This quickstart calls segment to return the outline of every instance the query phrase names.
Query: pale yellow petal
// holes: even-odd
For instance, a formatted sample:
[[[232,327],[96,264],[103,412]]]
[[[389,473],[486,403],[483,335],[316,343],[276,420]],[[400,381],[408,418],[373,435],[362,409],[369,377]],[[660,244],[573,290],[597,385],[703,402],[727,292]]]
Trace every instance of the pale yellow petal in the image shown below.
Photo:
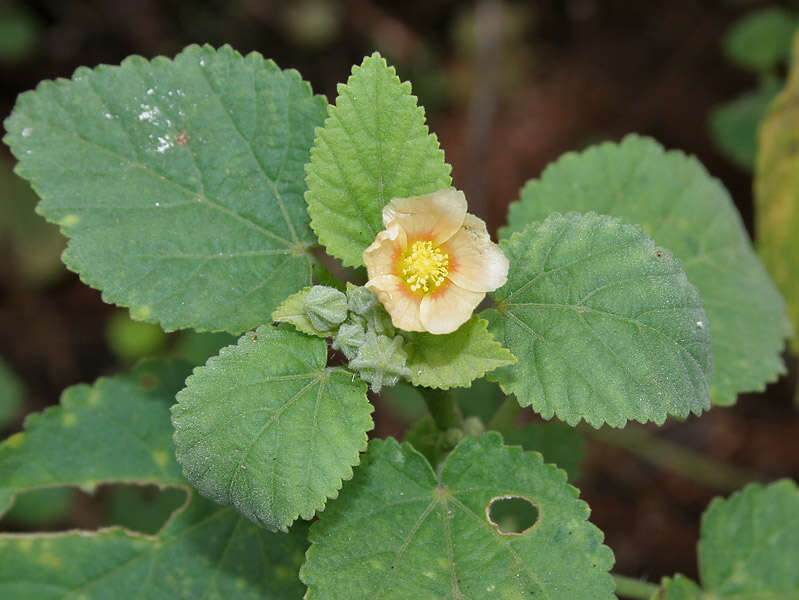
[[[377,234],[375,241],[363,252],[363,260],[370,279],[378,276],[395,274],[395,266],[400,254],[407,248],[407,237],[399,224],[395,223]]]
[[[467,204],[465,196],[462,191],[452,190],[441,190],[429,194],[408,198],[394,198],[383,210],[383,223],[387,226],[391,223],[399,223],[406,233],[410,242],[420,239],[433,241],[437,245],[446,241],[460,229],[466,216]]]
[[[472,232],[478,237],[486,240],[490,240],[490,236],[487,230],[485,221],[470,213],[467,213],[462,227]]]
[[[470,291],[449,282],[436,293],[423,297],[420,307],[420,315],[421,323],[426,331],[435,334],[445,334],[453,332],[470,318],[474,310],[485,296],[485,292],[476,292]]]
[[[509,266],[509,261],[500,248],[487,237],[483,237],[480,231],[464,227],[442,246],[442,250],[448,254],[449,260],[449,268],[448,279],[458,286],[474,292],[488,292],[497,289],[506,283]]]
[[[382,275],[370,279],[365,286],[375,292],[379,300],[391,317],[394,327],[408,331],[426,331],[420,320],[420,304],[422,297],[410,292],[402,280],[393,275]]]

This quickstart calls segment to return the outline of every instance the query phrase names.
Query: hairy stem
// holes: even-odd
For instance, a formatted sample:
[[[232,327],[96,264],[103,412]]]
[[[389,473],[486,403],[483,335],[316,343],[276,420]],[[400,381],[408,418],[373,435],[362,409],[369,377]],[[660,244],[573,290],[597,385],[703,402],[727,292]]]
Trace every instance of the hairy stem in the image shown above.
[[[608,428],[596,429],[587,426],[580,428],[583,433],[603,443],[620,447],[641,459],[679,474],[711,488],[726,491],[734,491],[751,481],[759,479],[759,475],[755,472],[710,458],[700,453],[654,435],[643,429],[636,427],[617,429]]]
[[[640,580],[624,576],[614,574],[613,576],[616,588],[615,592],[618,596],[623,597],[637,599],[647,600],[652,597],[654,593],[658,591],[659,586]]]

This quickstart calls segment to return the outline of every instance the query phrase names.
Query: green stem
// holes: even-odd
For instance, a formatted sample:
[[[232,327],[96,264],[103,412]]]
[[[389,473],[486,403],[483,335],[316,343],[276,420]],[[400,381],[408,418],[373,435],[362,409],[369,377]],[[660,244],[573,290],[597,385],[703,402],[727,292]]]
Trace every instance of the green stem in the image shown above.
[[[759,479],[759,474],[748,469],[735,466],[716,460],[652,434],[643,428],[629,427],[618,429],[606,428],[596,429],[586,426],[580,429],[585,434],[603,443],[623,448],[632,454],[650,463],[670,470],[711,488],[726,491],[737,490],[750,481]]]
[[[420,387],[419,390],[422,394],[428,409],[438,429],[444,432],[453,428],[460,429],[463,424],[463,418],[458,404],[453,392],[448,390],[439,390],[430,388]]]
[[[497,431],[504,434],[513,428],[521,408],[514,396],[507,396],[496,411],[487,425],[486,429]]]
[[[614,574],[613,576],[616,588],[615,592],[618,596],[636,599],[648,600],[659,590],[659,586],[632,578]]]

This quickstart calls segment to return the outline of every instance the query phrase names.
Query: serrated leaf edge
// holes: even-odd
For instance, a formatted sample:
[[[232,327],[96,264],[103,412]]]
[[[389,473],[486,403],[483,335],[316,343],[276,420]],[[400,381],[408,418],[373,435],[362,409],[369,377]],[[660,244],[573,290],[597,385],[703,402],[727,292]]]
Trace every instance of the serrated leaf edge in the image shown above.
[[[493,359],[497,364],[490,366],[481,361],[485,368],[469,380],[461,379],[449,384],[435,384],[420,381],[419,376],[416,371],[409,380],[413,385],[429,387],[435,389],[447,390],[459,387],[468,387],[474,381],[481,378],[492,371],[500,367],[516,364],[518,361],[517,357],[498,340],[495,337],[488,329],[488,321],[477,314],[478,320],[478,326],[481,326],[482,330],[488,337],[486,342],[491,345],[494,350],[504,350],[506,357],[502,359]]]
[[[579,498],[580,490],[569,483],[566,472],[552,463],[545,463],[542,453],[535,451],[528,451],[517,445],[506,445],[501,434],[495,431],[487,431],[477,438],[464,437],[448,456],[438,470],[434,470],[427,459],[409,442],[399,442],[391,436],[384,439],[377,438],[370,440],[369,447],[392,449],[399,452],[418,455],[428,467],[437,485],[442,485],[442,475],[446,470],[447,463],[462,445],[474,443],[484,448],[498,448],[506,450],[511,455],[522,454],[524,459],[534,465],[545,467],[564,487],[567,493],[572,496],[584,517],[581,524],[586,527],[587,537],[597,540],[596,553],[601,553],[603,547],[615,562],[613,550],[604,544],[604,532],[588,520],[591,512],[590,506],[583,500]],[[305,568],[311,559],[316,547],[315,533],[318,527],[314,522],[310,528],[308,537],[309,545],[305,555],[306,559],[299,571],[299,579],[309,587],[302,599],[312,600],[316,597],[313,587],[307,584],[304,577]],[[612,561],[605,572],[611,593],[615,586],[608,570],[614,565]],[[374,460],[367,450],[362,463],[365,467]]]
[[[359,465],[361,455],[368,447],[368,437],[367,432],[374,428],[374,421],[371,416],[374,411],[374,406],[367,398],[365,384],[358,378],[364,389],[364,396],[370,408],[369,416],[371,427],[363,432],[361,443],[353,461],[343,469],[344,475],[334,484],[328,487],[323,493],[324,497],[305,512],[299,510],[290,512],[292,516],[285,523],[279,522],[271,523],[259,519],[257,523],[272,531],[279,530],[285,532],[299,518],[310,520],[319,512],[323,512],[328,500],[337,498],[344,482],[352,479],[354,473],[353,468]],[[170,412],[177,407],[192,381],[207,367],[214,367],[221,357],[231,354],[244,344],[254,344],[255,340],[252,335],[244,333],[235,343],[221,348],[218,354],[210,357],[205,364],[196,366],[186,380],[185,385],[176,395],[177,402],[171,407]],[[323,385],[330,375],[336,373],[343,373],[352,376],[354,380],[358,376],[341,367],[326,367],[321,369],[316,385]],[[172,422],[174,431],[172,437],[176,447],[176,459],[185,477],[185,468],[181,459],[176,439],[177,431],[173,418]],[[261,332],[276,328],[271,325],[263,325],[254,330],[257,337]],[[234,503],[224,504],[237,511]],[[200,490],[195,488],[198,493],[205,496]]]
[[[421,115],[426,135],[435,140],[436,146],[436,154],[440,157],[448,172],[448,177],[451,185],[451,177],[452,167],[446,162],[444,153],[437,135],[429,130],[426,120],[425,108],[418,103],[418,97],[411,93],[412,87],[409,81],[403,82],[397,74],[394,66],[388,64],[386,60],[379,52],[375,51],[370,55],[365,57],[360,65],[353,65],[345,84],[338,83],[337,94],[341,93],[339,88],[343,86],[350,86],[353,80],[368,62],[377,61],[382,64],[392,76],[392,81],[408,92],[415,105],[415,110]],[[321,132],[327,130],[328,124],[332,122],[338,107],[335,102],[328,105],[328,115],[323,124],[315,129],[315,141],[311,148],[309,163],[305,164],[306,178],[306,190],[305,194],[306,204],[311,221],[310,225],[322,246],[333,256],[341,260],[343,265],[347,267],[359,267],[363,265],[362,256],[353,262],[348,257],[339,256],[329,249],[329,239],[324,232],[318,231],[318,216],[315,216],[312,203],[308,202],[311,187],[307,184],[308,178],[313,172],[314,156],[318,153],[316,139],[318,139]]]
[[[311,98],[327,103],[326,96],[319,94],[314,94],[311,86],[295,68],[282,69],[271,59],[264,58],[262,54],[254,50],[244,56],[228,44],[221,45],[218,49],[209,44],[189,44],[173,58],[159,55],[150,60],[140,55],[131,55],[122,60],[119,65],[100,64],[93,68],[82,66],[77,67],[69,79],[61,77],[40,81],[33,90],[25,91],[18,96],[17,102],[51,86],[62,88],[69,85],[78,77],[96,72],[100,72],[144,65],[162,65],[175,62],[180,56],[200,53],[208,56],[222,54],[246,61],[260,59],[265,67],[274,68],[294,81],[299,83],[311,94]],[[114,294],[100,288],[100,283],[82,271],[77,263],[70,259],[70,251],[73,247],[69,227],[44,215],[40,210],[41,201],[34,208],[35,212],[49,222],[57,225],[61,234],[67,238],[67,244],[61,255],[61,259],[66,268],[77,275],[82,283],[100,292],[103,302],[134,310],[143,306],[122,300]],[[255,322],[238,330],[196,326],[175,321],[137,314],[135,320],[159,325],[167,332],[183,329],[193,329],[199,332],[225,332],[237,335],[264,323],[266,320]],[[2,140],[18,160],[13,172],[28,182],[39,199],[43,198],[38,185],[24,177],[24,168],[11,143],[10,124],[15,116],[13,112],[2,122],[6,132]],[[300,255],[307,263],[307,282],[311,284],[313,273],[312,257],[306,252]]]
[[[520,244],[519,237],[525,235],[528,229],[539,226],[551,220],[560,219],[565,221],[578,216],[595,216],[607,223],[615,223],[631,228],[641,234],[640,239],[654,252],[660,252],[662,257],[672,261],[679,267],[678,278],[688,287],[692,288],[701,302],[701,296],[697,288],[688,279],[681,260],[668,249],[657,245],[652,237],[647,233],[642,225],[631,222],[624,218],[601,214],[591,211],[583,213],[574,210],[564,213],[555,211],[548,214],[544,221],[531,221],[522,229],[500,240],[500,248]],[[604,418],[595,422],[590,421],[583,416],[570,420],[557,409],[545,412],[534,409],[547,419],[554,416],[574,427],[582,420],[597,429],[606,424],[612,427],[622,428],[630,421],[645,423],[651,421],[661,426],[669,416],[685,418],[692,414],[700,416],[703,411],[697,411],[689,407],[687,411],[670,413],[667,409],[660,413],[651,415],[649,419],[642,421],[640,419],[623,417],[618,421],[609,421]],[[509,384],[503,383],[499,376],[489,372],[486,376],[488,380],[497,383],[506,395],[513,395],[522,407],[532,406],[532,402],[524,404]],[[703,406],[705,412],[711,408],[710,395],[713,367],[712,349],[708,357],[708,372],[704,376],[707,399]],[[492,309],[499,313],[505,313],[496,303]],[[704,320],[708,325],[708,329],[713,328],[705,312]],[[493,299],[496,295],[497,291],[491,294]],[[569,154],[577,155],[579,153],[573,152]],[[695,361],[693,355],[687,354]],[[605,144],[614,145],[611,141]]]

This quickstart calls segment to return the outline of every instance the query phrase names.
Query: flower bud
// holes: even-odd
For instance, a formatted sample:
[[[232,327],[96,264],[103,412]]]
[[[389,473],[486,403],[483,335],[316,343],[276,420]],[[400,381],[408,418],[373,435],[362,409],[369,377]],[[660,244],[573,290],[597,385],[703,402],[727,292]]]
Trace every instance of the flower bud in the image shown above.
[[[312,287],[304,298],[303,309],[308,320],[314,328],[320,331],[328,331],[333,330],[347,318],[347,298],[343,292],[330,287],[317,285]]]
[[[347,294],[349,310],[360,316],[366,316],[377,304],[377,298],[374,292],[362,286],[355,286],[347,282]]]
[[[399,335],[392,338],[382,335],[377,335],[373,330],[368,330],[365,335],[364,343],[358,350],[357,356],[349,362],[349,367],[356,371],[363,380],[369,383],[373,392],[379,392],[383,386],[392,386],[396,384],[400,377],[411,377],[411,370],[406,367],[407,355],[403,348],[404,339]]]
[[[340,326],[337,333],[333,339],[332,346],[335,350],[341,350],[349,361],[356,357],[360,348],[364,345],[366,334],[363,326],[357,323],[346,322]]]

